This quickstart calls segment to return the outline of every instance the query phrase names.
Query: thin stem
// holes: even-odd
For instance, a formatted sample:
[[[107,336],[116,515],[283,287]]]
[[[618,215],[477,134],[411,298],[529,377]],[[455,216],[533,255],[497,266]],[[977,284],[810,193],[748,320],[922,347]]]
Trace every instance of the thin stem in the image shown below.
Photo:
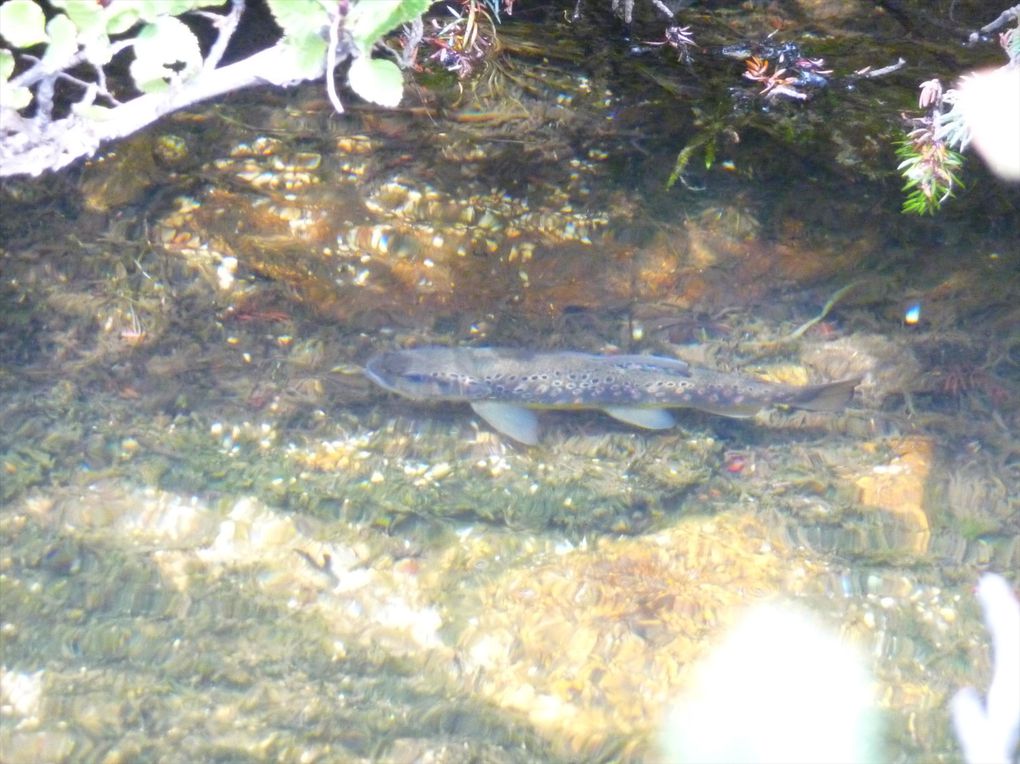
[[[337,63],[337,49],[339,45],[339,31],[344,15],[338,6],[334,12],[329,31],[329,45],[327,53],[326,79],[327,93],[330,101],[338,113],[344,113],[344,108],[337,93],[335,81],[335,70]]]

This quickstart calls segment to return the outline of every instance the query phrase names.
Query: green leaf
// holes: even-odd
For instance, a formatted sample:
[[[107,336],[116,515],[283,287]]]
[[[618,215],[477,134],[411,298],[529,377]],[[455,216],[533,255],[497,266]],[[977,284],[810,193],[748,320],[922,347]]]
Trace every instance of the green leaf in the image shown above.
[[[166,12],[170,4],[162,1],[145,3],[120,1],[104,4],[90,0],[50,0],[50,4],[57,9],[63,10],[78,28],[80,37],[88,38],[102,34],[114,35],[123,33],[140,21],[144,5],[159,6],[157,10],[162,13]]]
[[[4,92],[3,102],[10,108],[17,110],[27,107],[32,101],[32,94],[30,89],[25,87],[16,87],[18,88],[2,89]]]
[[[314,35],[325,39],[330,22],[329,13],[318,0],[268,0],[269,7],[275,21],[287,38],[306,38]]]
[[[15,69],[15,60],[13,54],[8,49],[0,49],[0,102],[6,107],[18,110],[31,104],[32,96],[30,89],[25,87],[11,88],[8,82]]]
[[[80,35],[87,37],[98,32],[102,32],[105,24],[104,19],[105,10],[99,2],[82,2],[82,0],[50,0],[50,5],[59,10],[63,10],[66,15],[75,25]]]
[[[58,14],[50,20],[46,26],[47,33],[50,42],[42,59],[53,70],[62,69],[69,65],[71,60],[78,53],[78,28],[65,14]]]
[[[287,70],[280,74],[289,79],[300,80],[315,79],[321,76],[325,71],[326,65],[325,61],[328,42],[316,33],[294,38],[287,38],[284,43],[284,50],[289,62],[287,66],[281,68]]]
[[[13,54],[8,49],[0,49],[0,82],[6,83],[10,78],[14,71],[15,67],[15,62]]]
[[[434,0],[361,0],[352,9],[347,19],[346,26],[360,49],[367,54],[375,43],[384,35],[402,25],[423,15],[432,4]]]
[[[187,80],[200,70],[202,62],[201,52],[197,38],[183,22],[171,16],[162,16],[152,23],[145,25],[137,35],[134,46],[135,60],[131,62],[129,69],[137,87],[144,92],[163,92],[169,84]]]
[[[25,87],[9,88],[6,82],[0,83],[0,101],[2,101],[5,107],[17,110],[27,107],[32,101],[32,94],[30,89]]]
[[[382,106],[395,107],[399,105],[403,92],[403,78],[401,70],[389,60],[360,57],[353,61],[349,69],[348,78],[351,88],[363,99]]]
[[[10,0],[0,7],[0,29],[4,38],[16,48],[23,48],[32,46],[47,40],[45,29],[45,16],[41,8],[32,0]]]
[[[138,11],[132,7],[122,7],[115,3],[107,7],[108,14],[105,23],[105,30],[107,35],[117,35],[125,33],[132,27],[139,22],[140,18]]]
[[[674,167],[666,183],[666,188],[671,189],[677,181],[681,179],[696,149],[705,143],[708,138],[708,133],[700,133],[679,152],[675,161]]]
[[[704,151],[704,161],[706,170],[711,169],[716,159],[717,145],[717,141],[714,134],[706,143]]]
[[[85,50],[87,60],[95,66],[104,66],[113,58],[107,30],[108,19],[112,13],[119,18],[129,13],[133,24],[137,22],[137,13],[131,4],[119,3],[111,3],[104,8],[100,3],[81,0],[50,0],[51,5],[58,9],[62,9],[77,29],[76,43]]]
[[[174,0],[145,0],[133,3],[138,9],[140,20],[153,23],[167,17],[175,17],[198,8],[223,5],[222,0]],[[118,4],[114,1],[113,5]]]
[[[84,49],[86,56],[86,60],[96,66],[102,67],[109,63],[113,56],[113,48],[110,42],[109,36],[104,32],[100,31],[91,38],[82,39],[82,35],[79,33],[79,42]]]

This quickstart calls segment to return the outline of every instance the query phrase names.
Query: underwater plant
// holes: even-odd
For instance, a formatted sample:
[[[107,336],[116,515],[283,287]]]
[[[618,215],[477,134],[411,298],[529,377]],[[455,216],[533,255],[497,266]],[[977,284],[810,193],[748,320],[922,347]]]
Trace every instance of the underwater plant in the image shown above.
[[[1020,180],[1020,120],[1015,113],[1020,107],[1017,94],[1020,74],[1020,5],[1006,11],[980,31],[986,34],[1013,19],[1019,25],[1000,34],[998,39],[1009,60],[1007,64],[999,69],[965,75],[955,88],[944,89],[938,78],[920,84],[919,108],[926,110],[920,118],[903,115],[911,129],[895,150],[901,161],[897,167],[906,182],[902,189],[908,193],[902,208],[902,212],[922,215],[935,213],[962,185],[958,175],[963,163],[962,153],[975,137],[980,152],[994,172],[1007,179]],[[979,35],[971,35],[972,42],[977,41]]]
[[[920,85],[919,107],[928,109],[924,117],[910,119],[913,128],[895,150],[901,161],[897,168],[906,181],[903,190],[909,192],[903,204],[903,212],[921,215],[935,213],[962,183],[956,174],[963,163],[963,156],[951,147],[955,143],[950,139],[955,137],[957,146],[964,148],[968,139],[961,120],[956,122],[951,136],[940,135],[939,126],[943,119],[947,95],[938,79],[932,79]]]
[[[444,23],[437,19],[431,19],[428,33],[422,32],[420,39],[431,49],[428,59],[447,71],[455,73],[460,80],[470,75],[495,45],[496,37],[495,23],[498,19],[499,3],[495,0],[460,0],[465,13],[459,12],[454,6],[447,6],[449,20]],[[512,0],[506,7],[508,13],[512,12]],[[415,35],[415,27],[411,28],[410,36]],[[487,30],[483,29],[482,22],[486,22]],[[405,44],[411,39],[405,35]]]

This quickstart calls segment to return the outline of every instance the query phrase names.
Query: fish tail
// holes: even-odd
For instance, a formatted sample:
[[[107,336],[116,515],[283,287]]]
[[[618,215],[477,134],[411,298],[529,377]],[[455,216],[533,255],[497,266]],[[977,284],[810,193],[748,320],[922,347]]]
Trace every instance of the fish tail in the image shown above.
[[[811,411],[832,411],[839,410],[845,407],[852,397],[856,387],[862,380],[858,377],[829,383],[807,386],[795,392],[784,402],[791,407]]]

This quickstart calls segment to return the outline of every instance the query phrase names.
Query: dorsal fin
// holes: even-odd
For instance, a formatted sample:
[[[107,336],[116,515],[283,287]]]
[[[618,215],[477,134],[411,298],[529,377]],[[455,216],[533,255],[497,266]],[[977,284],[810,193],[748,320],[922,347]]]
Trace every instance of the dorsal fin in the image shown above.
[[[617,356],[604,356],[604,360],[624,370],[634,370],[666,372],[682,376],[691,376],[690,365],[682,360],[658,356],[642,355],[621,355]]]

